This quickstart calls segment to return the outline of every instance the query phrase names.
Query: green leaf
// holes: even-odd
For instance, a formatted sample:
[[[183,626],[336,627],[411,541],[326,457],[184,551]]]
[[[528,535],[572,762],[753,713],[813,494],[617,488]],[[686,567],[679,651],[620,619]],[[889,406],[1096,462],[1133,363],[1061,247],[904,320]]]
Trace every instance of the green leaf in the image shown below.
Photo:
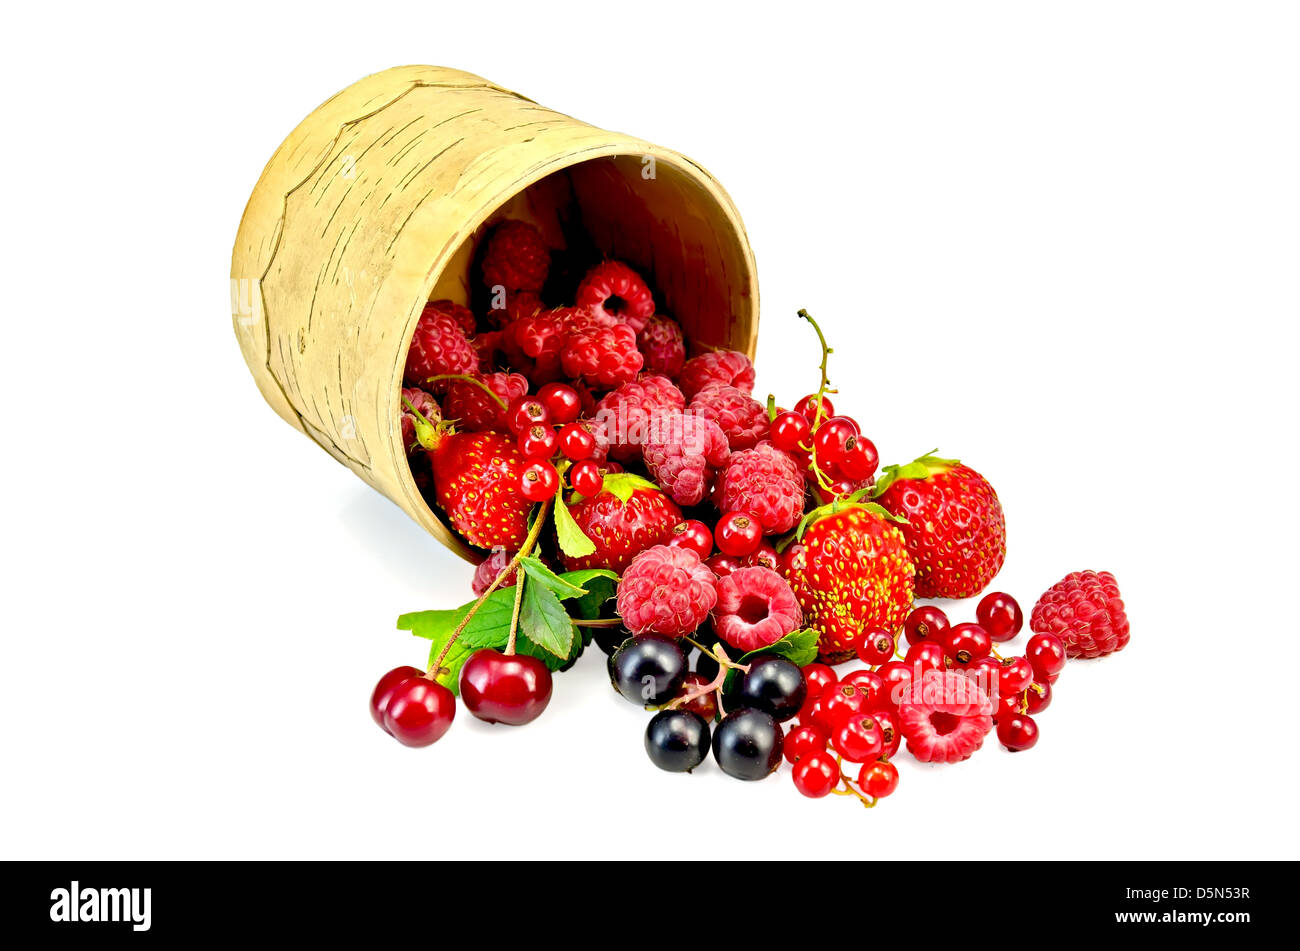
[[[555,573],[537,558],[533,556],[525,556],[520,563],[528,577],[550,590],[561,600],[577,597],[587,594],[586,589],[579,584]]]
[[[552,590],[541,584],[528,582],[524,588],[519,625],[519,637],[548,652],[561,662],[567,661],[574,646],[573,624],[562,603]]]
[[[635,491],[639,489],[645,489],[659,491],[659,486],[645,478],[630,472],[606,474],[603,483],[603,490],[611,492],[622,502],[627,503]]]
[[[435,679],[458,695],[458,678],[460,669],[467,657],[476,650],[486,647],[501,649],[507,646],[515,592],[514,587],[495,591],[484,602],[471,619],[445,658]],[[413,635],[431,640],[429,660],[430,667],[475,602],[470,602],[456,609],[419,612],[402,615],[398,620],[397,629],[412,631]]]
[[[897,480],[922,480],[960,464],[960,460],[943,458],[938,457],[936,449],[904,465],[891,465],[883,467],[871,494],[874,499],[884,494]]]
[[[618,578],[614,572],[607,569],[585,569],[566,573],[559,576],[563,580],[584,589],[586,593],[574,601],[572,611],[575,616],[588,620],[602,618],[602,607],[615,596]]]
[[[819,634],[814,628],[805,628],[786,635],[774,643],[747,653],[741,657],[739,663],[747,664],[753,659],[763,655],[774,655],[783,657],[801,668],[815,660],[818,650]]]
[[[555,498],[554,513],[558,544],[562,551],[570,557],[579,558],[593,554],[596,550],[594,544],[577,523],[561,497],[558,493]]]
[[[409,631],[418,637],[433,640],[445,640],[468,609],[468,604],[458,609],[444,610],[434,610],[410,613],[399,616],[396,627],[400,630]]]

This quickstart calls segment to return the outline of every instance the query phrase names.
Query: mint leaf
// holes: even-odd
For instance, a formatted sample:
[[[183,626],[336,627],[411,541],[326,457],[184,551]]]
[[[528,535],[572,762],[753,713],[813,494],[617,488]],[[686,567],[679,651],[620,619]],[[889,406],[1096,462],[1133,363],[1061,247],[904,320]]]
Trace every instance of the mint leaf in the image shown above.
[[[524,587],[519,625],[519,637],[549,653],[562,663],[568,660],[573,647],[573,624],[559,598],[546,586],[536,583],[527,583]]]
[[[739,663],[748,664],[751,660],[763,655],[774,655],[782,657],[799,667],[805,666],[816,659],[818,647],[819,635],[815,629],[807,628],[789,633],[770,645],[749,652],[742,656]]]
[[[577,597],[587,594],[586,589],[579,584],[565,577],[556,574],[538,559],[532,556],[527,556],[519,560],[528,577],[550,590],[561,600]]]
[[[586,569],[564,573],[560,577],[565,581],[583,588],[587,592],[575,600],[571,609],[574,616],[587,620],[594,620],[602,617],[604,605],[615,596],[618,578],[615,573],[607,569]]]
[[[555,498],[554,517],[559,547],[568,556],[578,558],[590,555],[595,552],[595,545],[579,526],[561,497],[558,493]]]

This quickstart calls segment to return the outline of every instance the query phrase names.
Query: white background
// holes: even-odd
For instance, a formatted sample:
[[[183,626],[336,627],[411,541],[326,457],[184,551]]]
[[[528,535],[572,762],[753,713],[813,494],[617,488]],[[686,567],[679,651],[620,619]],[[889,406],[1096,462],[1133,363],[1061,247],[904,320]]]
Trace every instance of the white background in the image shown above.
[[[1286,4],[1172,3],[796,4],[713,13],[703,4],[451,4],[315,3],[292,10],[234,2],[204,7],[25,7],[7,14],[4,229],[5,580],[0,621],[0,853],[4,858],[673,856],[782,857],[1298,857],[1294,816],[1295,332],[1300,310],[1300,23]],[[1130,607],[1134,640],[1123,654],[1067,668],[1032,752],[1009,755],[994,742],[961,766],[929,768],[901,755],[899,792],[870,813],[849,799],[803,800],[783,773],[758,785],[731,782],[710,765],[689,776],[657,772],[641,750],[645,716],[610,691],[598,650],[561,677],[544,718],[525,729],[489,728],[463,713],[436,747],[410,751],[382,734],[366,714],[368,691],[384,670],[424,659],[424,643],[393,629],[398,613],[464,601],[472,571],[266,408],[239,356],[227,311],[229,254],[247,195],[278,142],[319,102],[362,75],[406,62],[460,66],[580,118],[683,150],[719,176],[743,212],[758,259],[764,301],[758,387],[792,401],[815,383],[816,343],[793,314],[806,305],[832,336],[839,406],[857,416],[890,462],[937,447],[987,474],[1009,511],[1010,555],[996,584],[1025,604],[1071,569],[1113,570]]]

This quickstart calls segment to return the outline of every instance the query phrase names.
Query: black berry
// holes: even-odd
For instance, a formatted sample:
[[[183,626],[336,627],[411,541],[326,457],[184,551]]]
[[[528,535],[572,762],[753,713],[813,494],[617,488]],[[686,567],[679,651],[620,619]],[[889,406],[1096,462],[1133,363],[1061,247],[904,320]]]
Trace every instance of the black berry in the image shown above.
[[[688,669],[685,654],[675,641],[655,636],[629,638],[608,660],[608,669],[612,684],[628,700],[644,707],[660,705],[672,699],[681,686]]]
[[[691,771],[708,756],[710,737],[709,725],[703,717],[691,711],[677,709],[660,711],[651,719],[645,734],[645,747],[651,761],[661,769],[673,772]]]
[[[754,708],[742,708],[727,715],[715,730],[712,741],[713,755],[719,766],[728,775],[744,781],[761,780],[776,770],[782,758],[783,736],[780,726],[770,714]]]
[[[769,712],[777,721],[786,721],[797,715],[807,696],[807,685],[802,672],[796,665],[781,657],[770,656],[755,660],[750,666],[750,670],[741,679],[736,693],[741,705],[752,707]]]

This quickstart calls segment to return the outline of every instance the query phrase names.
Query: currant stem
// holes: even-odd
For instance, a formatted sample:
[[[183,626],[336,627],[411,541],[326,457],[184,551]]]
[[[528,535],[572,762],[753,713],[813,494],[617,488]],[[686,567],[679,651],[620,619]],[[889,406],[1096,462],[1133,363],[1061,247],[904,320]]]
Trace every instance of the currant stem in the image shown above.
[[[477,386],[485,393],[503,410],[508,408],[507,403],[481,380],[467,375],[455,374],[442,374],[429,377],[425,381],[425,385],[445,381],[456,381],[468,383]]]
[[[808,321],[816,332],[822,351],[820,367],[821,380],[816,400],[816,409],[810,430],[815,433],[824,418],[824,394],[837,391],[829,387],[829,381],[827,372],[829,355],[834,352],[828,345],[821,328],[805,309],[799,309],[798,316]],[[834,483],[822,470],[817,463],[815,440],[810,440],[810,463],[811,469],[820,487],[829,490]]]

